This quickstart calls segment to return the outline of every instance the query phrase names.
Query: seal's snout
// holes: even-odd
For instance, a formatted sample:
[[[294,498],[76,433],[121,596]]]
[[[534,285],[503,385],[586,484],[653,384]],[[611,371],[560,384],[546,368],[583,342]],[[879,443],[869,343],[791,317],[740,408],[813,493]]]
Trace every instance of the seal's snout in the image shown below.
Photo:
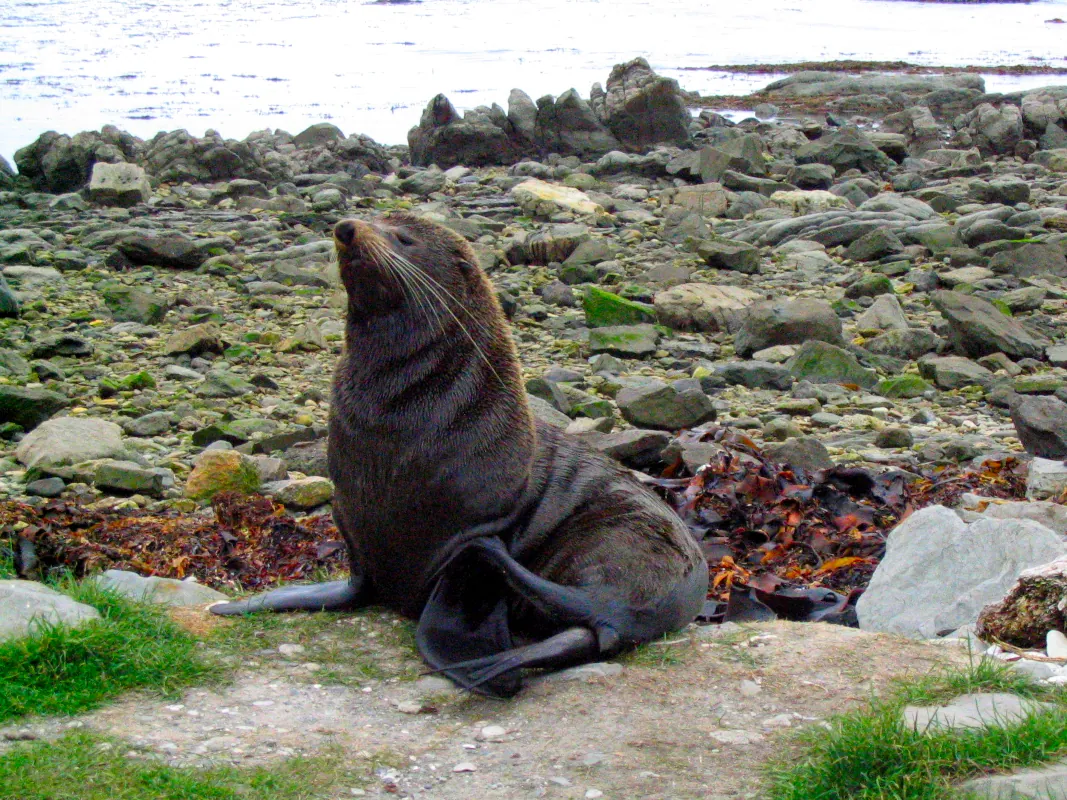
[[[337,223],[334,230],[335,239],[342,245],[346,247],[350,247],[355,240],[357,229],[355,220],[346,219]]]

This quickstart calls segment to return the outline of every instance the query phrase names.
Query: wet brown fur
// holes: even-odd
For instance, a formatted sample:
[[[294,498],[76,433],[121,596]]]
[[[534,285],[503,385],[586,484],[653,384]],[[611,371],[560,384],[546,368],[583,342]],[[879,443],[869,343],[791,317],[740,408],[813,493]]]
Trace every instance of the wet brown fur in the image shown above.
[[[494,290],[467,243],[447,228],[408,214],[394,214],[371,223],[352,221],[336,241],[341,277],[348,295],[346,346],[335,374],[329,446],[330,475],[336,485],[335,517],[355,564],[372,583],[374,600],[416,617],[426,601],[430,575],[459,545],[473,536],[498,534],[516,560],[553,583],[582,587],[640,606],[661,596],[691,571],[706,569],[701,552],[680,519],[616,463],[554,427],[535,420],[527,404],[517,354]],[[402,255],[421,276],[390,260],[389,253]],[[517,608],[514,619],[521,628],[522,608]],[[451,314],[434,304],[449,304]]]

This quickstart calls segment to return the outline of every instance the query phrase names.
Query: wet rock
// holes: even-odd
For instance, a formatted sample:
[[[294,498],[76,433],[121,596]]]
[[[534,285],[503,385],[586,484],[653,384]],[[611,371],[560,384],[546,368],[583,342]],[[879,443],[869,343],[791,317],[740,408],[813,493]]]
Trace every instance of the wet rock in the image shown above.
[[[660,143],[682,145],[689,141],[689,127],[691,119],[685,97],[676,80],[658,76],[644,58],[636,58],[628,62],[613,67],[603,90],[597,84],[592,88],[589,103],[598,117],[617,139],[630,150],[641,150]]]
[[[1030,396],[1021,398],[1011,405],[1011,418],[1019,438],[1027,452],[1044,459],[1067,459],[1067,404],[1055,397],[1049,396]]]
[[[308,477],[306,478],[281,481],[264,485],[261,491],[274,497],[276,501],[288,507],[303,510],[309,510],[328,503],[332,499],[334,491],[333,483],[325,477]]]
[[[877,172],[890,168],[893,162],[880,150],[857,128],[850,126],[823,136],[797,150],[795,156],[797,164],[820,163],[834,167],[838,174],[854,168],[866,172]]]
[[[871,261],[880,259],[885,256],[902,252],[904,247],[898,236],[891,230],[887,228],[878,228],[858,238],[849,245],[845,252],[845,257],[854,261]]]
[[[896,297],[891,294],[884,294],[876,296],[872,305],[855,319],[857,329],[861,331],[906,331],[909,327],[908,320]]]
[[[93,484],[98,488],[122,494],[145,494],[159,496],[174,485],[174,477],[170,470],[162,468],[149,468],[134,462],[121,460],[106,460],[97,465],[93,473]]]
[[[731,270],[747,274],[758,274],[760,267],[759,249],[747,244],[722,240],[710,239],[699,242],[696,249],[697,255],[703,259],[708,266],[716,269]]]
[[[512,195],[526,214],[533,217],[547,218],[561,211],[565,211],[580,215],[594,215],[604,213],[604,208],[590,199],[586,194],[576,189],[552,184],[536,179],[530,179],[511,189]]]
[[[864,342],[863,348],[874,354],[910,361],[937,351],[942,341],[936,334],[929,330],[922,328],[907,328],[898,330],[890,330]]]
[[[982,520],[967,526],[953,511],[942,506],[933,506],[918,511],[890,533],[885,554],[857,608],[861,628],[930,638],[974,622],[984,606],[1001,598],[1022,569],[1046,563],[1067,553],[1067,542],[1058,534],[1030,520]]]
[[[34,358],[47,359],[56,356],[65,356],[83,358],[93,355],[95,349],[91,342],[81,336],[74,334],[56,334],[44,338],[32,348],[31,354]]]
[[[589,346],[592,353],[606,353],[624,358],[644,358],[656,352],[660,335],[655,325],[644,324],[624,326],[610,326],[591,329],[589,335]]]
[[[17,151],[14,160],[20,175],[28,179],[34,188],[58,194],[74,191],[84,186],[89,179],[94,164],[98,162],[112,163],[135,160],[141,149],[141,141],[109,124],[99,132],[90,131],[79,133],[72,137],[52,131],[42,134],[34,143]]]
[[[726,331],[736,329],[744,315],[746,308],[759,299],[759,295],[749,290],[731,286],[720,286],[704,283],[684,283],[656,294],[654,302],[656,314],[660,323],[676,330],[709,332]]]
[[[89,200],[98,205],[123,207],[128,208],[148,201],[151,196],[151,188],[144,169],[136,164],[124,163],[111,164],[98,162],[93,165],[89,185]]]
[[[145,324],[152,324],[160,322],[166,314],[167,304],[163,299],[149,292],[139,288],[122,284],[117,281],[105,281],[98,285],[98,290],[116,322],[129,321]]]
[[[729,385],[739,385],[754,389],[775,389],[781,391],[787,391],[792,387],[794,380],[792,375],[786,367],[768,362],[754,360],[742,362],[733,362],[716,367],[715,372]]]
[[[459,164],[470,167],[514,163],[522,154],[522,150],[496,122],[506,123],[506,116],[501,108],[475,109],[461,116],[445,95],[439,93],[429,103],[423,113],[419,125],[409,130],[408,139],[413,164],[424,166],[435,163],[444,170]]]
[[[166,411],[155,411],[124,422],[124,430],[132,436],[145,437],[159,436],[171,430],[177,422],[176,416]]]
[[[591,328],[648,323],[655,323],[656,313],[652,306],[633,301],[603,290],[595,286],[591,286],[586,291],[582,303],[587,325]]]
[[[256,387],[240,376],[222,369],[210,369],[203,380],[196,388],[196,394],[202,397],[213,398],[228,398],[239,397],[254,391]]]
[[[623,417],[634,426],[663,430],[675,430],[691,427],[715,418],[715,410],[711,400],[702,390],[698,381],[687,379],[668,384],[653,379],[643,386],[623,388],[616,397],[616,402]]]
[[[765,449],[766,456],[775,462],[786,464],[794,468],[810,472],[823,469],[827,469],[834,466],[834,462],[823,444],[813,437],[807,436],[791,438],[780,444],[770,446]]]
[[[236,451],[230,450],[205,450],[197,459],[184,487],[186,496],[197,501],[206,501],[223,491],[235,491],[247,494],[256,492],[261,484],[259,472],[254,459]]]
[[[873,371],[863,367],[853,355],[846,350],[826,342],[815,340],[809,340],[803,343],[788,365],[789,371],[797,381],[807,380],[811,383],[835,383],[854,384],[867,388],[873,387],[877,382],[877,374]]]
[[[134,235],[118,243],[118,250],[132,263],[186,270],[196,269],[208,258],[195,241],[183,235],[171,234],[160,236]]]
[[[884,379],[877,384],[876,391],[885,397],[892,399],[908,399],[922,397],[927,391],[932,389],[932,385],[918,375],[906,374]]]
[[[75,601],[64,595],[39,583],[21,580],[0,580],[0,642],[31,635],[40,623],[76,627],[100,619],[100,614],[95,608]]]
[[[1018,106],[1004,104],[998,108],[988,103],[983,103],[968,113],[961,116],[956,122],[958,130],[956,140],[961,147],[977,147],[983,156],[1013,154],[1016,146],[1024,137],[1022,114]]]
[[[642,429],[629,429],[608,434],[584,435],[583,439],[596,449],[608,456],[635,468],[642,468],[660,463],[663,459],[662,455],[670,440],[667,433]]]
[[[927,357],[920,360],[918,364],[922,377],[933,381],[938,388],[945,390],[952,390],[974,385],[987,386],[992,383],[993,375],[991,371],[968,359],[954,356],[944,357]]]
[[[1045,348],[1050,342],[1039,334],[1031,333],[1018,322],[1004,314],[992,304],[979,298],[949,291],[942,291],[934,294],[932,299],[935,306],[949,324],[950,339],[958,352],[975,358],[998,352],[1002,352],[1013,358],[1041,358]]]
[[[20,314],[20,305],[17,297],[10,287],[3,275],[0,275],[0,318],[17,318]]]
[[[195,356],[205,353],[223,353],[225,347],[219,327],[211,322],[178,329],[168,337],[164,345],[164,353],[168,355],[187,354]]]
[[[28,431],[35,428],[61,409],[69,406],[69,400],[64,396],[56,392],[44,389],[17,387],[3,384],[0,388],[0,423],[13,423]]]
[[[1023,278],[1048,276],[1067,277],[1067,259],[1063,249],[1055,245],[1042,243],[1030,243],[1014,249],[1006,250],[996,254],[990,259],[989,266],[994,273],[1012,275]]]
[[[17,459],[28,468],[35,468],[45,472],[86,461],[120,457],[125,453],[121,427],[106,420],[84,417],[61,417],[42,422],[21,441],[16,451]]]
[[[895,426],[890,426],[878,432],[874,442],[875,446],[882,448],[895,449],[910,448],[914,442],[914,437],[909,429]]]
[[[735,350],[741,357],[747,357],[756,351],[775,345],[786,344],[800,344],[812,339],[839,345],[844,345],[841,323],[830,305],[824,301],[804,298],[795,300],[781,300],[758,303],[751,306],[743,324],[735,337]]]
[[[180,580],[158,577],[143,577],[133,572],[114,569],[110,569],[91,579],[95,584],[136,601],[177,607],[192,606],[229,600],[227,596],[193,580]]]

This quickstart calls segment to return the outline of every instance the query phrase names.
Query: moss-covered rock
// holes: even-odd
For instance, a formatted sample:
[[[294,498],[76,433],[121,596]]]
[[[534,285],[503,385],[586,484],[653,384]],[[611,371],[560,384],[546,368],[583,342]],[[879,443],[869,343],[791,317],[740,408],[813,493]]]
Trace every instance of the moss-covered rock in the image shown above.
[[[806,380],[813,383],[828,383],[853,384],[866,388],[872,388],[877,382],[877,376],[875,372],[862,366],[852,354],[837,346],[817,340],[809,340],[803,344],[788,365],[791,373],[797,381]]]
[[[634,325],[644,323],[656,323],[655,308],[646,304],[627,299],[592,285],[585,293],[583,300],[583,307],[586,317],[586,324],[591,328],[622,325]]]
[[[876,390],[878,394],[891,399],[908,399],[922,396],[928,390],[933,386],[917,374],[905,374],[884,379],[877,384]]]

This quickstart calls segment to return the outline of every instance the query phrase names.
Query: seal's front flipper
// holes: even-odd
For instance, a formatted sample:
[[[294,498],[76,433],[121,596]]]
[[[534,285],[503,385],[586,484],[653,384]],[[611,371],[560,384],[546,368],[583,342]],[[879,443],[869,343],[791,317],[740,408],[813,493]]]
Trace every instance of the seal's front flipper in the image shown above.
[[[209,608],[211,612],[218,615],[229,616],[265,611],[283,612],[290,611],[336,611],[351,610],[366,605],[367,601],[364,580],[354,578],[346,580],[286,587],[261,594],[242,600],[217,604]]]
[[[434,671],[442,672],[463,687],[492,697],[505,698],[514,696],[522,685],[517,674],[502,674],[476,680],[463,665],[468,662],[477,664],[513,647],[509,624],[505,585],[497,573],[466,551],[451,560],[438,576],[418,623],[416,641],[420,654]]]

